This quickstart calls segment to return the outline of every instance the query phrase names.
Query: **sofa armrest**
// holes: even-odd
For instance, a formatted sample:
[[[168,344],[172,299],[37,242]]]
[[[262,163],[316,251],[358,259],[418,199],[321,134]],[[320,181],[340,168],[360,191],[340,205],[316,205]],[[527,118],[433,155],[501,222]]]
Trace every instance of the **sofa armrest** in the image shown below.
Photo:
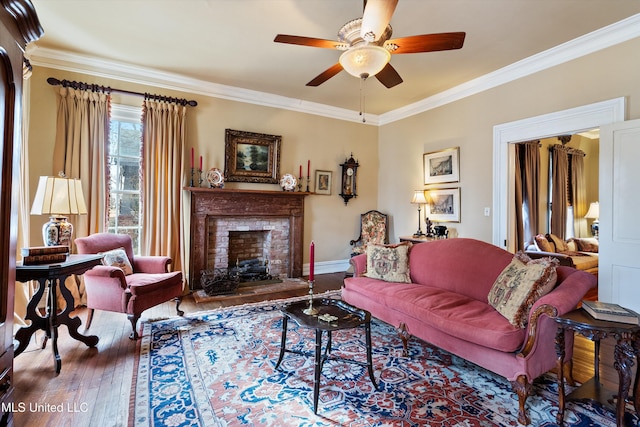
[[[547,335],[542,339],[552,339],[555,335],[555,330],[551,331],[541,331],[538,326],[541,317],[545,315],[551,318],[563,315],[575,309],[590,289],[597,287],[597,279],[591,274],[571,268],[561,267],[557,267],[559,285],[550,292],[539,299],[532,307],[529,316],[527,328],[527,339],[519,355],[525,357],[534,350],[536,341],[542,334]]]
[[[529,256],[532,259],[536,259],[545,258],[549,257],[557,259],[559,261],[559,265],[564,266],[571,267],[575,268],[575,266],[571,257],[571,256],[565,254],[553,252],[537,251],[525,251],[525,254]]]
[[[167,256],[136,256],[133,261],[133,268],[134,272],[139,273],[164,273],[169,272],[169,266],[172,262],[171,258]]]
[[[361,254],[354,256],[350,259],[350,263],[353,267],[353,276],[355,277],[362,276],[366,271],[366,254]]]

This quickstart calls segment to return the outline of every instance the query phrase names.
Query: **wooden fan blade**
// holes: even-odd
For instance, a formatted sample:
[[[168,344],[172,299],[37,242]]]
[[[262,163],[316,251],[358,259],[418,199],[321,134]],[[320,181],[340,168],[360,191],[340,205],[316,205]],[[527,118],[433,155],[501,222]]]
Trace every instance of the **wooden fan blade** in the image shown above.
[[[336,49],[336,46],[340,44],[340,42],[336,41],[300,36],[279,34],[275,37],[274,42],[306,46],[332,49]]]
[[[337,63],[323,72],[306,84],[306,86],[312,86],[316,87],[328,80],[343,70],[341,63]]]
[[[403,82],[403,80],[393,66],[388,62],[387,65],[377,74],[375,76],[385,87],[390,88],[395,86]]]
[[[398,0],[366,0],[361,26],[361,30],[360,34],[362,38],[366,40],[365,35],[371,32],[374,36],[372,41],[377,41],[384,32],[388,25],[395,10]]]
[[[419,35],[388,40],[384,45],[394,44],[399,47],[395,50],[391,50],[391,54],[401,54],[438,51],[447,50],[460,49],[463,45],[466,34],[465,32],[451,32],[449,33],[443,33]]]

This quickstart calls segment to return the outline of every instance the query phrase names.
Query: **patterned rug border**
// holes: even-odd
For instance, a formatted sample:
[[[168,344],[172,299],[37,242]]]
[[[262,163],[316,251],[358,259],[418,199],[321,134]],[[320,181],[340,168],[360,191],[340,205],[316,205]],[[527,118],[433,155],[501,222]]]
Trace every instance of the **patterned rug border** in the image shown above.
[[[169,317],[148,319],[141,321],[141,337],[137,340],[134,361],[132,381],[130,393],[128,420],[127,427],[133,427],[135,424],[135,405],[141,350],[145,337],[143,333],[145,329],[145,324],[179,318],[180,316],[175,315]],[[182,317],[198,317],[212,313],[217,313],[223,311],[231,311],[277,304],[282,304],[304,300],[309,298],[309,295],[295,297],[275,299],[243,304],[198,311],[186,314]],[[331,290],[318,294],[314,294],[314,297],[328,297],[339,298],[341,290]]]

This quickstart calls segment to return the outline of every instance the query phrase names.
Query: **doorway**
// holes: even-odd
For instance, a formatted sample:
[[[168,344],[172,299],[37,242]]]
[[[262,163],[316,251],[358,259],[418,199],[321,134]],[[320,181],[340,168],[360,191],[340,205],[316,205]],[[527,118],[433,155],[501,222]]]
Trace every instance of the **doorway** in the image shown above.
[[[494,145],[493,149],[494,157],[493,204],[493,244],[515,253],[515,210],[510,202],[513,191],[512,185],[514,173],[514,143],[588,131],[604,125],[624,121],[625,98],[617,98],[610,100],[503,124],[494,127]]]

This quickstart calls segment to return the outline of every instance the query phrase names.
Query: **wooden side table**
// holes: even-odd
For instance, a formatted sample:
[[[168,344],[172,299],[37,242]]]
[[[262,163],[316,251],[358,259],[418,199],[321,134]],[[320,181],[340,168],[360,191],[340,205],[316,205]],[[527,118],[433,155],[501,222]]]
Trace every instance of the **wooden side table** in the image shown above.
[[[33,265],[26,265],[17,264],[16,269],[16,280],[22,282],[36,280],[40,283],[38,289],[27,305],[26,319],[31,321],[31,325],[20,328],[14,338],[19,342],[14,354],[15,358],[24,351],[28,345],[33,334],[38,330],[43,330],[47,333],[44,345],[46,345],[46,339],[51,338],[54,357],[54,364],[57,375],[61,369],[61,359],[57,348],[58,326],[62,324],[67,326],[70,336],[84,343],[90,347],[95,347],[100,339],[96,336],[86,336],[79,333],[78,328],[81,324],[81,320],[77,317],[70,317],[69,313],[74,309],[73,295],[65,285],[65,279],[71,275],[80,275],[97,265],[101,264],[102,255],[70,255],[65,262],[53,264]],[[37,306],[46,288],[50,289],[46,304],[46,316],[42,317],[37,311]],[[59,288],[67,306],[62,311],[58,312],[57,299],[57,292]]]
[[[418,237],[410,236],[400,236],[399,238],[400,242],[405,242],[420,243],[433,241],[438,239],[436,237],[432,237],[422,236]]]
[[[640,326],[615,322],[596,320],[582,309],[576,309],[562,316],[558,316],[555,320],[558,326],[556,337],[556,351],[557,355],[559,407],[557,417],[558,426],[563,426],[565,400],[589,400],[598,402],[616,413],[616,427],[623,427],[625,406],[631,381],[631,367],[637,362],[640,351]],[[594,361],[594,377],[565,397],[564,389],[565,349],[565,331],[576,332],[595,342]],[[611,390],[607,390],[600,382],[599,375],[599,360],[600,340],[612,336],[616,341],[614,352],[614,364],[619,376],[619,385],[617,394]],[[638,379],[640,371],[639,369],[635,379],[633,391],[633,402],[636,413],[639,413],[640,403],[640,385]],[[615,399],[616,405],[611,404]]]

